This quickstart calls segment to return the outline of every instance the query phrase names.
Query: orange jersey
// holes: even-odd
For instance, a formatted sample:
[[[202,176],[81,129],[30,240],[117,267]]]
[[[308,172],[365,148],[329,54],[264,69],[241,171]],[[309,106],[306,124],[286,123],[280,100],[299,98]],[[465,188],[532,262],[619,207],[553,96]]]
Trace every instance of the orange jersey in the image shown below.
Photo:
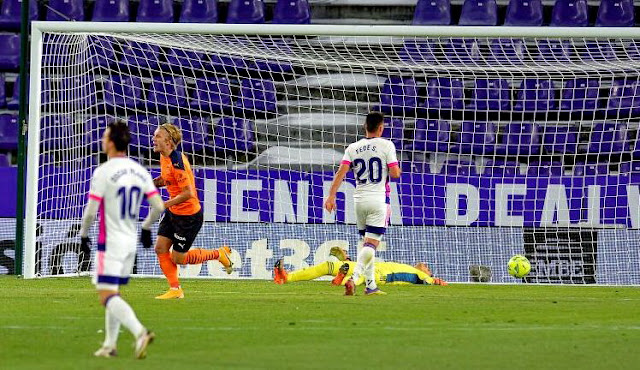
[[[188,160],[184,154],[174,150],[169,157],[160,156],[161,172],[161,176],[164,181],[168,192],[171,199],[180,194],[185,186],[190,186],[194,195],[184,202],[169,207],[169,211],[177,215],[193,215],[200,211],[201,207],[198,197],[196,189],[194,176]]]

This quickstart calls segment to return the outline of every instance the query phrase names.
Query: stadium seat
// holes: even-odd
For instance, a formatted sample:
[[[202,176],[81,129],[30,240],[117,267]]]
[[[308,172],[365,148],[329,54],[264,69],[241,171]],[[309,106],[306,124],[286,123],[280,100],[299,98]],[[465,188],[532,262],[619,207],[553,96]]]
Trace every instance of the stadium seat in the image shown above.
[[[309,24],[311,19],[311,9],[308,0],[278,0],[273,11],[274,11],[273,19],[272,23],[277,24]]]
[[[497,7],[496,0],[465,0],[461,10],[460,19],[459,17],[458,25],[469,26],[494,26],[498,24]]]
[[[635,25],[635,13],[633,0],[601,0],[595,24],[596,26],[615,27],[631,27]]]
[[[190,106],[193,108],[206,111],[211,111],[219,113],[232,107],[232,94],[230,88],[230,84],[227,78],[223,77],[212,77],[207,79],[197,79],[193,97],[190,101]]]
[[[476,80],[471,101],[467,107],[475,110],[494,111],[510,110],[511,93],[509,85],[507,81],[503,79],[480,79]]]
[[[555,4],[552,11],[552,15],[551,26],[570,27],[584,27],[588,26],[588,8],[586,0],[556,0]]]
[[[103,133],[107,126],[113,119],[109,117],[105,116],[98,116],[87,119],[84,124],[84,135],[83,140],[85,146],[89,146],[89,149],[93,152],[101,152],[101,138]]]
[[[574,166],[573,176],[588,176],[605,175],[609,175],[609,165],[606,163],[576,163]]]
[[[0,108],[5,108],[7,103],[6,101],[7,96],[6,95],[6,83],[4,74],[0,74]]]
[[[179,21],[181,23],[216,23],[218,20],[217,0],[185,0],[182,5]]]
[[[610,90],[607,109],[609,114],[615,118],[621,115],[640,114],[640,85],[637,79],[631,79],[625,80],[614,80]]]
[[[187,101],[186,83],[183,77],[163,76],[154,77],[151,85],[147,92],[147,104],[149,109],[163,107],[167,107],[171,109],[178,109],[182,107],[186,107]]]
[[[173,0],[140,0],[139,3],[136,20],[139,22],[148,22],[171,23],[174,21]]]
[[[20,62],[20,35],[11,33],[0,33],[0,50],[2,50],[2,53],[0,53],[0,70],[17,70],[19,66]]]
[[[93,74],[82,74],[63,78],[59,85],[58,96],[58,101],[66,102],[71,106],[85,108],[93,106],[97,100],[97,90]]]
[[[562,63],[570,61],[573,58],[575,58],[575,48],[572,42],[567,40],[562,41],[556,40],[549,40],[544,39],[540,40],[536,40],[536,44],[538,49],[538,60],[543,60],[549,62],[557,62]]]
[[[157,70],[159,68],[160,50],[159,46],[135,41],[126,41],[120,45],[122,50],[122,54],[120,58],[121,69],[127,70],[130,67]]]
[[[427,98],[425,102],[425,108],[430,109],[462,109],[464,106],[464,92],[463,81],[459,78],[451,78],[442,77],[438,78],[429,79],[427,86]]]
[[[93,10],[92,21],[97,22],[128,22],[130,19],[130,0],[95,0],[95,2]]]
[[[480,155],[493,153],[495,148],[496,142],[497,127],[494,123],[488,122],[478,122],[464,121],[461,126],[457,142],[449,147],[449,152],[452,152],[466,154],[476,154]]]
[[[426,62],[432,62],[436,61],[436,53],[435,53],[437,46],[433,40],[425,39],[411,39],[409,38],[404,41],[403,47],[398,50],[398,57],[402,60],[409,63],[422,65]]]
[[[3,0],[0,9],[0,30],[4,30],[19,31],[21,22],[21,6],[22,0]],[[29,19],[32,21],[38,19],[39,12],[38,9],[38,4],[37,0],[30,0],[29,9],[30,14]]]
[[[18,118],[16,115],[5,113],[0,114],[0,150],[10,151],[18,149]]]
[[[504,24],[507,26],[541,26],[543,22],[543,6],[541,0],[510,0],[506,12],[505,20]]]
[[[182,130],[183,138],[181,143],[183,152],[194,153],[204,153],[210,135],[209,130],[210,123],[201,120],[197,120],[182,118],[176,118],[173,123]]]
[[[518,122],[516,123],[511,123],[506,126],[502,136],[502,140],[496,149],[496,153],[498,154],[514,156],[522,156],[538,154],[540,151],[540,129],[537,124],[529,122]]]
[[[165,69],[179,73],[185,69],[188,70],[196,70],[200,71],[207,70],[209,66],[205,62],[206,57],[205,57],[204,53],[178,48],[165,48],[167,62],[162,64]]]
[[[8,167],[11,165],[9,160],[9,156],[6,154],[0,154],[0,167]]]
[[[501,63],[522,64],[524,58],[528,57],[530,53],[526,44],[523,39],[516,39],[493,39],[490,43],[490,59],[497,62]]]
[[[514,108],[515,111],[537,112],[543,112],[557,108],[557,102],[555,98],[555,89],[553,81],[549,80],[529,79],[522,80],[522,82],[518,91]]]
[[[162,122],[158,116],[148,116],[143,115],[139,116],[132,116],[127,120],[131,135],[131,146],[135,147],[139,150],[152,150],[152,138],[155,131]]]
[[[613,60],[617,58],[616,53],[616,49],[622,49],[621,44],[614,40],[597,40],[593,41],[589,41],[585,42],[584,46],[579,46],[580,54],[582,59],[598,61],[605,60]]]
[[[263,0],[231,0],[229,4],[226,23],[233,24],[257,24],[265,22],[265,8]]]
[[[412,22],[413,25],[451,25],[451,6],[449,0],[418,0],[416,5]]]
[[[567,111],[592,111],[599,107],[599,79],[578,79],[576,80],[567,80],[561,92],[561,98],[560,109]]]
[[[548,153],[569,154],[573,154],[577,152],[579,135],[579,130],[577,126],[572,125],[555,126],[548,124],[543,127],[543,146]]]
[[[403,148],[404,130],[404,121],[400,118],[395,118],[385,117],[385,126],[383,132],[382,137],[386,138],[392,141],[396,145],[397,150],[401,150]]]
[[[520,163],[512,161],[496,160],[488,160],[485,164],[483,174],[496,178],[515,177],[520,175]]]
[[[417,119],[415,123],[415,127],[413,135],[413,141],[411,150],[422,152],[447,152],[451,143],[452,132],[450,123],[448,121],[438,120]]]
[[[277,112],[276,101],[276,90],[273,81],[264,79],[249,79],[251,78],[241,80],[239,97],[235,105],[237,109],[242,111],[265,112]]]
[[[46,20],[51,21],[84,21],[84,0],[49,0],[47,10]]]
[[[529,163],[527,170],[527,176],[536,177],[562,176],[564,171],[562,163],[558,162],[541,162],[535,161]]]
[[[598,123],[592,126],[588,150],[589,153],[598,154],[609,154],[620,153],[629,151],[629,145],[628,128],[626,123],[604,122],[606,123]]]
[[[74,132],[74,127],[71,117],[54,115],[48,115],[41,119],[40,141],[40,145],[43,151],[55,150],[74,147],[79,139]]]
[[[115,64],[117,62],[116,55],[113,44],[110,40],[103,36],[88,36],[91,43],[92,59],[92,63],[97,66],[108,67]]]
[[[249,151],[253,151],[255,147],[255,136],[253,122],[245,119],[234,117],[224,117],[217,122],[214,132],[214,146],[216,151],[239,151],[244,152]]]
[[[105,102],[109,105],[119,107],[135,107],[142,102],[143,87],[140,78],[133,76],[112,76],[112,77],[104,81],[104,96]]]
[[[483,59],[481,50],[481,46],[478,40],[469,38],[463,39],[454,38],[442,45],[445,57],[449,62],[457,64],[472,64]]]
[[[442,168],[440,173],[450,176],[457,176],[464,177],[473,176],[477,175],[475,163],[469,160],[462,158],[456,159],[450,159],[445,162]]]
[[[262,59],[258,58],[253,61],[253,63],[248,63],[249,69],[254,68],[260,72],[281,74],[284,73],[288,73],[293,71],[293,66],[289,61],[281,59],[277,60],[273,59]],[[266,51],[271,50],[276,50],[280,53],[287,54],[293,56],[293,51],[291,50],[290,41],[285,38],[274,38],[268,39],[260,39],[260,47]]]
[[[415,115],[416,110],[418,106],[418,89],[415,80],[410,77],[390,76],[385,82],[380,94],[380,107],[381,111],[387,114],[411,114]]]
[[[11,96],[7,98],[7,109],[12,110],[19,110],[20,84],[20,77],[18,76],[13,84],[13,88]],[[44,77],[41,82],[41,104],[46,104],[50,102],[50,95],[52,91],[50,84],[50,79]],[[27,82],[27,104],[29,97],[29,82]]]

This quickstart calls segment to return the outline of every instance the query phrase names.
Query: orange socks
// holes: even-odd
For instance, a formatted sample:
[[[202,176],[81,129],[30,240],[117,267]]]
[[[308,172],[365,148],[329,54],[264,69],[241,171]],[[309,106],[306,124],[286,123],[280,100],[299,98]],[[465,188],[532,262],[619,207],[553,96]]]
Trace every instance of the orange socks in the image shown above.
[[[184,263],[187,264],[200,264],[206,261],[220,258],[219,257],[219,253],[217,250],[195,249],[190,249],[185,256]]]
[[[167,279],[171,288],[179,288],[180,286],[178,278],[178,270],[177,265],[173,262],[171,258],[171,254],[169,252],[165,253],[158,254],[159,263],[164,275]]]

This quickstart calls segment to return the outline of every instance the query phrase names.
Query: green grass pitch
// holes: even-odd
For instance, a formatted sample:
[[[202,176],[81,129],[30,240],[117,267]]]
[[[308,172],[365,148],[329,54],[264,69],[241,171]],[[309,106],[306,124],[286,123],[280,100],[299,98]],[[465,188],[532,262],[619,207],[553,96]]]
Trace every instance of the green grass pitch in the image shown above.
[[[25,280],[4,276],[0,280],[0,369],[138,369],[209,369],[216,368],[277,369],[425,369],[512,368],[585,369],[638,368],[640,361],[640,289],[628,287],[503,286],[488,285],[412,286],[386,286],[387,296],[365,296],[345,297],[341,288],[332,287],[326,282],[308,282],[278,286],[266,281],[234,281],[184,280],[186,299],[173,301],[159,301],[152,298],[166,289],[162,279],[135,279],[121,291],[124,298],[133,306],[142,322],[157,333],[146,360],[133,360],[132,337],[125,331],[120,334],[118,359],[98,359],[91,356],[103,339],[104,311],[88,278]]]

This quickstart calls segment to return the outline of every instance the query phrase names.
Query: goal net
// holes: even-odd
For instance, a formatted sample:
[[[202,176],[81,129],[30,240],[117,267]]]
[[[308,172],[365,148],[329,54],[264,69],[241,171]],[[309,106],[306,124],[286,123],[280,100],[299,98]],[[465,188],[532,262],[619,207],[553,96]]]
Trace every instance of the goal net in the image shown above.
[[[167,121],[181,127],[184,139],[179,148],[191,162],[206,221],[194,246],[203,248],[232,247],[236,270],[228,277],[217,262],[181,268],[182,276],[270,279],[274,262],[283,257],[287,269],[297,269],[328,260],[330,247],[339,246],[356,256],[359,241],[353,205],[354,180],[351,173],[339,190],[337,214],[328,214],[322,206],[345,147],[362,136],[364,116],[374,109],[387,114],[384,136],[395,142],[403,175],[390,183],[391,224],[377,255],[378,260],[428,264],[436,276],[455,282],[640,284],[640,243],[640,166],[634,162],[640,105],[640,47],[637,29],[548,29],[449,27],[407,27],[107,24],[34,22],[31,74],[26,247],[26,276],[73,275],[91,269],[90,251],[81,251],[77,233],[92,171],[105,159],[100,153],[100,137],[107,123],[116,118],[127,120],[133,136],[129,155],[158,175],[159,156],[152,152],[152,132]],[[161,275],[154,251],[140,248],[134,273],[145,275]],[[506,262],[514,254],[525,254],[533,268],[524,280],[508,276]]]

